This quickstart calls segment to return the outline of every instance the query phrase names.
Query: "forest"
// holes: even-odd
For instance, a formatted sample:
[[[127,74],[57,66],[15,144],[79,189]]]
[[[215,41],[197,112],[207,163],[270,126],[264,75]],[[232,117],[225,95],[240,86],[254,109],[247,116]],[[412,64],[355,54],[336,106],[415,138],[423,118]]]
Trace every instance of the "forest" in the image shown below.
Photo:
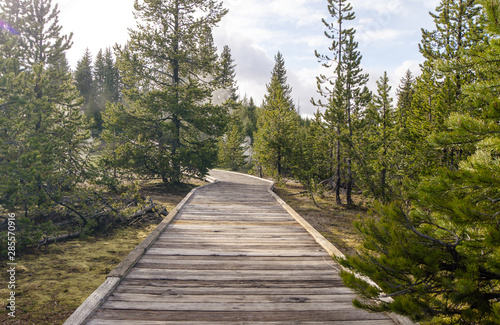
[[[236,64],[227,45],[220,50],[215,46],[212,31],[228,12],[220,1],[206,0],[135,1],[136,28],[130,30],[128,43],[100,50],[95,57],[87,49],[73,71],[66,60],[66,51],[72,47],[72,34],[62,35],[58,6],[51,0],[0,0],[0,180],[1,255],[6,257],[8,213],[18,215],[17,246],[19,250],[59,237],[76,237],[117,226],[149,204],[138,193],[138,180],[154,179],[165,184],[179,184],[189,178],[203,179],[211,168],[219,167],[273,178],[278,185],[289,178],[301,183],[313,200],[327,191],[334,193],[336,205],[354,206],[353,194],[361,194],[371,201],[371,217],[361,219],[354,225],[364,238],[358,253],[337,261],[347,269],[368,276],[379,286],[375,287],[344,270],[344,282],[370,300],[354,301],[355,306],[378,311],[390,311],[435,324],[500,324],[500,209],[500,34],[500,0],[442,0],[432,13],[433,30],[423,29],[419,49],[424,59],[419,71],[407,71],[392,99],[388,76],[369,76],[364,70],[354,27],[356,9],[346,0],[324,0],[330,15],[323,19],[325,41],[330,51],[316,50],[315,57],[330,72],[317,76],[316,113],[313,118],[303,118],[295,107],[283,55],[278,51],[262,103],[238,95]],[[376,89],[368,89],[368,78],[378,78]]]

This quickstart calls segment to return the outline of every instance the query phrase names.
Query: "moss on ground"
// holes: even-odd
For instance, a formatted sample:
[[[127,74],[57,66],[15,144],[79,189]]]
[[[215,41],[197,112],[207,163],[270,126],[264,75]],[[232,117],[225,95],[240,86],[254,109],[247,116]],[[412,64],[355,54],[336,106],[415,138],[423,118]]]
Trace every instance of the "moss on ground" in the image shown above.
[[[98,287],[104,282],[108,273],[138,244],[157,226],[150,225],[142,228],[130,228],[120,229],[114,234],[105,238],[90,237],[51,245],[46,248],[30,254],[26,254],[18,259],[18,265],[16,271],[16,318],[7,316],[6,299],[2,299],[0,306],[0,324],[62,324],[85,299]],[[6,284],[7,280],[5,267],[3,264],[2,282],[4,282],[0,287],[0,297],[8,297],[9,291]]]
[[[85,300],[88,296],[104,282],[109,272],[158,225],[155,224],[142,224],[114,229],[111,234],[106,236],[82,238],[66,242],[53,244],[25,254],[17,259],[16,274],[16,318],[8,317],[7,302],[10,292],[7,285],[8,279],[7,267],[4,260],[0,266],[0,324],[11,325],[43,325],[62,324]],[[172,187],[157,183],[149,183],[141,185],[141,195],[151,197],[155,202],[164,205],[169,212],[183,199],[191,189],[205,183],[191,180],[189,184],[183,184]]]

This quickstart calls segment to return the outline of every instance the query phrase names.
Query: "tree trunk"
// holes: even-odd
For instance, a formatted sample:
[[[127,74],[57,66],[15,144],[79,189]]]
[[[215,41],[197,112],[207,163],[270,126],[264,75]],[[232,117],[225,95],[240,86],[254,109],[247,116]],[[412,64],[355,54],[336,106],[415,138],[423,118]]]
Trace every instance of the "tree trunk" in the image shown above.
[[[341,153],[340,155],[341,145],[340,140],[337,140],[337,151],[336,158],[337,158],[335,186],[336,188],[336,203],[341,206],[342,202],[342,201],[340,197],[341,179]],[[340,128],[338,131],[338,135],[340,138]]]
[[[343,203],[340,197],[341,179],[341,152],[340,154],[341,146],[340,138],[341,134],[341,124],[339,121],[337,132],[338,137],[337,144],[337,154],[336,179],[335,184],[336,182],[336,202],[339,206]],[[340,65],[337,69],[337,78],[340,79],[341,75],[342,53],[342,19],[339,19],[338,24],[339,22],[339,36],[338,43],[339,41],[338,59],[337,63]],[[342,1],[339,1],[339,15],[342,14]]]
[[[353,179],[352,170],[352,162],[351,158],[353,150],[352,145],[352,139],[353,135],[351,119],[351,100],[350,85],[347,85],[347,115],[348,121],[347,121],[349,132],[348,150],[347,165],[348,180],[347,181],[346,197],[347,205],[353,205],[352,194]]]
[[[172,140],[171,158],[172,162],[172,174],[169,180],[173,183],[180,183],[181,177],[181,171],[179,158],[180,140],[180,132],[181,122],[178,117],[175,113],[172,117],[172,122],[174,125]],[[180,85],[180,63],[176,57],[172,61],[173,69],[173,73],[172,80],[173,84],[176,88],[175,104],[177,107],[180,103],[180,98],[177,87]],[[179,44],[178,33],[180,28],[179,23],[179,13],[180,15],[179,1],[176,1],[175,11],[176,9],[174,26],[175,34],[175,38],[173,42],[174,52],[178,54],[179,48]]]

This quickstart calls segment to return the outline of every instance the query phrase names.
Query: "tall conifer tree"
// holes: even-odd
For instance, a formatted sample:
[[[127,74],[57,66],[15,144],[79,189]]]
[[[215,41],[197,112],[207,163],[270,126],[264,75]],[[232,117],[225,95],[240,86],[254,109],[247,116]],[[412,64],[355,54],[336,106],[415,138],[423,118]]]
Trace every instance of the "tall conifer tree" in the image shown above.
[[[233,59],[231,54],[231,50],[228,45],[225,45],[221,54],[220,60],[220,64],[221,68],[218,76],[218,80],[223,89],[229,90],[230,94],[229,98],[236,102],[238,99],[238,93],[237,95],[238,88],[236,84],[236,75],[235,68],[236,66]]]
[[[261,167],[279,180],[285,173],[286,169],[290,167],[292,156],[292,149],[298,124],[298,115],[295,110],[291,96],[291,87],[287,84],[286,70],[283,57],[279,52],[275,57],[275,65],[271,74],[271,80],[267,87],[267,91],[261,112],[260,112],[257,123],[257,129],[254,146],[255,158]]]
[[[322,62],[324,67],[329,68],[335,67],[332,76],[321,75],[317,78],[318,92],[327,102],[313,100],[313,104],[325,109],[324,117],[328,124],[327,128],[336,134],[336,164],[331,181],[336,191],[336,198],[337,204],[342,204],[340,193],[342,185],[342,177],[343,153],[345,154],[347,179],[345,183],[347,204],[353,204],[352,197],[353,176],[352,165],[353,146],[352,148],[353,127],[352,118],[354,110],[367,103],[370,95],[365,85],[368,80],[368,76],[362,73],[360,66],[361,56],[357,49],[358,43],[354,41],[355,29],[346,27],[346,23],[355,19],[355,15],[351,4],[343,0],[328,0],[328,8],[330,15],[334,22],[330,23],[323,19],[323,23],[327,29],[325,35],[332,43],[329,49],[333,55],[324,55],[316,52],[316,57]]]
[[[80,185],[91,177],[92,167],[88,164],[89,152],[88,133],[80,109],[81,99],[68,69],[65,53],[71,46],[71,35],[61,35],[61,27],[58,22],[58,8],[49,0],[26,0],[24,1],[1,1],[2,9],[6,9],[2,18],[16,26],[19,35],[8,35],[2,30],[2,47],[7,50],[1,54],[7,64],[1,73],[8,75],[8,92],[1,92],[2,113],[10,122],[3,124],[7,119],[2,119],[3,143],[9,145],[3,148],[1,159],[7,167],[4,177],[0,204],[10,208],[23,209],[27,218],[53,211],[58,207],[72,214],[76,205]],[[12,44],[17,45],[9,49]]]
[[[90,52],[87,48],[82,57],[77,63],[77,66],[74,75],[76,86],[79,91],[81,95],[85,100],[83,107],[83,110],[88,118],[97,118],[93,114],[95,105],[96,105],[94,97],[95,96],[94,77],[94,73],[92,63],[92,56]]]
[[[395,127],[395,114],[390,95],[391,88],[389,85],[389,79],[386,72],[377,82],[377,92],[373,97],[371,102],[366,110],[362,128],[358,137],[362,137],[364,141],[360,147],[361,152],[357,154],[359,158],[362,178],[368,185],[374,197],[384,202],[390,202],[393,187],[390,181],[394,176],[394,172],[393,162],[396,157],[394,157],[394,149],[396,132]]]
[[[436,13],[431,13],[436,27],[432,30],[422,30],[422,40],[419,46],[420,51],[426,60],[422,65],[422,74],[417,79],[409,124],[415,141],[421,143],[414,148],[419,149],[415,153],[422,161],[420,172],[430,171],[435,167],[443,163],[451,166],[458,153],[453,147],[444,148],[440,153],[426,145],[425,138],[431,133],[441,131],[442,126],[450,113],[463,111],[468,106],[463,91],[463,86],[474,80],[473,72],[463,64],[464,53],[482,41],[481,21],[480,8],[475,0],[442,0],[436,9]]]
[[[126,140],[120,150],[126,162],[123,166],[137,174],[161,178],[164,182],[177,183],[181,181],[184,175],[202,177],[216,161],[216,144],[213,136],[218,136],[222,133],[226,114],[223,108],[213,105],[210,101],[214,88],[213,77],[216,70],[216,53],[208,53],[206,45],[213,29],[227,11],[221,3],[211,0],[177,0],[159,1],[147,0],[135,2],[135,16],[137,20],[137,28],[130,31],[130,40],[125,48],[117,48],[118,56],[117,63],[125,85],[124,93],[130,107],[122,111],[116,110],[112,113],[121,115],[130,122],[126,130],[119,136]],[[107,123],[122,118],[109,116]]]
[[[272,72],[271,73],[271,81],[266,87],[267,92],[264,97],[264,103],[268,102],[277,96],[274,92],[279,88],[281,88],[286,101],[290,109],[294,109],[294,105],[292,97],[291,98],[292,89],[287,80],[287,72],[283,55],[278,51],[275,57],[275,64]]]

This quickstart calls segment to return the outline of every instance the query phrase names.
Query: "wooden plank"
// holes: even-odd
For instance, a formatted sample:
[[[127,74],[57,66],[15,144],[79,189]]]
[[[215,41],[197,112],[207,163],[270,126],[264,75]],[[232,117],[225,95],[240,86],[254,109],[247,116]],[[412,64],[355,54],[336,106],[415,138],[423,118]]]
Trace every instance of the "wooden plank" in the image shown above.
[[[134,320],[130,321],[124,320],[108,320],[98,319],[92,321],[89,325],[210,325],[215,323],[212,321],[207,322],[201,321],[197,321],[193,322],[189,321],[149,321]],[[334,325],[338,324],[347,325],[392,325],[395,323],[385,320],[362,320],[358,321],[326,321],[300,322],[301,325]],[[290,325],[290,322],[252,322],[252,325]],[[248,322],[238,322],[230,321],[228,322],[217,322],[217,324],[224,325],[248,325]]]
[[[199,222],[195,223],[191,223],[187,222],[171,224],[168,228],[169,231],[183,230],[183,231],[187,230],[203,232],[205,231],[214,232],[255,233],[266,233],[279,234],[283,232],[288,234],[295,233],[301,234],[305,231],[299,226],[295,226],[294,224],[280,225],[270,225],[263,223],[257,223],[253,224],[249,223],[236,224],[211,222],[203,223]]]
[[[120,278],[107,278],[104,283],[99,286],[84,302],[83,304],[79,306],[76,310],[62,325],[72,325],[83,324],[87,322],[93,314],[117,286],[120,281]]]
[[[158,238],[156,242],[167,243],[176,243],[188,242],[202,244],[200,243],[212,244],[223,243],[230,244],[231,242],[235,245],[240,245],[244,243],[256,242],[255,243],[261,242],[280,243],[287,245],[291,244],[302,245],[312,245],[318,247],[317,243],[311,237],[304,234],[296,233],[289,234],[288,236],[281,236],[277,234],[273,236],[267,236],[257,233],[250,233],[246,236],[243,234],[239,234],[229,235],[225,233],[216,232],[211,234],[206,234],[207,236],[200,236],[200,234],[196,235],[196,232],[185,232],[181,233],[171,234],[172,236],[165,235]],[[193,236],[190,238],[185,238],[189,234]]]
[[[212,241],[200,241],[194,240],[191,242],[186,242],[173,240],[169,241],[158,241],[151,247],[158,248],[208,248],[206,249],[217,248],[227,249],[231,248],[244,247],[248,249],[263,249],[267,248],[297,250],[295,249],[305,250],[309,249],[315,251],[317,247],[308,242],[302,243],[296,243],[288,241],[279,241],[263,240],[259,242],[258,240],[250,241],[251,240],[245,241],[244,240],[236,241],[237,244],[226,241],[221,238],[220,240]]]
[[[170,288],[174,289],[183,288],[204,288],[216,290],[220,288],[224,289],[229,288],[235,289],[254,288],[279,289],[293,288],[298,289],[325,288],[335,288],[340,287],[345,288],[341,279],[337,278],[319,280],[317,279],[305,281],[296,281],[293,279],[283,279],[272,281],[250,280],[203,281],[204,280],[192,281],[153,279],[138,279],[126,278],[122,280],[121,284],[125,285],[154,286],[160,288]]]
[[[161,301],[157,302],[147,301],[134,301],[130,302],[126,301],[114,301],[108,300],[100,307],[103,309],[153,311],[229,311],[252,312],[258,311],[263,312],[296,311],[327,311],[333,313],[356,313],[351,301],[347,302],[325,303],[321,302],[311,303],[304,302],[300,303],[291,302],[287,303],[270,303],[266,302],[260,303],[240,303],[236,302],[224,303],[180,303]]]
[[[144,255],[172,255],[205,256],[277,256],[306,256],[330,257],[324,251],[320,250],[315,251],[305,250],[285,250],[253,249],[236,248],[233,250],[215,249],[202,249],[162,248],[150,248]]]
[[[285,324],[296,324],[304,321],[309,322],[313,321],[334,322],[341,322],[366,321],[370,324],[374,324],[378,320],[387,322],[381,324],[394,324],[385,314],[377,313],[370,313],[362,310],[358,313],[348,313],[327,311],[323,310],[305,311],[275,311],[271,312],[253,311],[244,312],[238,311],[225,311],[221,312],[201,311],[195,311],[181,312],[177,311],[125,310],[104,309],[99,311],[96,315],[95,319],[104,320],[121,320],[128,321],[133,324],[136,321],[148,321],[150,322],[167,320],[175,323],[184,321],[199,322],[206,322],[210,324],[218,324],[222,322],[244,322],[252,324],[260,322],[281,322]]]
[[[352,300],[356,297],[355,293],[338,295],[307,295],[303,294],[295,295],[270,295],[264,294],[258,295],[254,294],[246,295],[193,295],[181,294],[172,292],[168,292],[164,294],[138,293],[113,293],[108,299],[108,301],[120,301],[133,302],[138,301],[155,303],[158,302],[168,302],[192,304],[195,303],[215,303],[219,304],[234,303],[246,303],[250,304],[273,303],[286,303],[290,304],[303,303],[311,304],[320,303],[346,303],[351,304]]]
[[[159,238],[162,239],[179,238],[183,239],[190,238],[196,239],[201,238],[207,239],[214,238],[227,238],[228,240],[251,239],[273,239],[294,240],[298,241],[305,240],[312,240],[309,234],[305,233],[269,233],[253,232],[255,233],[247,232],[247,233],[239,231],[235,232],[226,231],[223,233],[219,230],[213,230],[201,232],[185,230],[176,229],[176,230],[169,231],[162,234]]]
[[[197,270],[176,270],[154,269],[149,269],[133,268],[127,276],[130,279],[168,280],[173,281],[240,281],[248,280],[265,281],[276,281],[281,279],[292,278],[296,281],[323,280],[336,279],[341,279],[338,275],[329,271],[320,270],[316,271],[302,270],[274,270],[270,271],[252,270],[241,271],[227,270],[212,270],[209,272],[205,272]]]
[[[353,291],[345,287],[334,287],[334,286],[318,288],[285,288],[239,287],[188,287],[182,286],[178,287],[168,286],[157,286],[150,282],[150,285],[135,285],[131,284],[125,285],[121,285],[116,288],[115,293],[140,293],[155,294],[192,295],[206,295],[213,294],[230,296],[231,295],[268,295],[272,296],[277,295],[337,295],[352,294]]]

